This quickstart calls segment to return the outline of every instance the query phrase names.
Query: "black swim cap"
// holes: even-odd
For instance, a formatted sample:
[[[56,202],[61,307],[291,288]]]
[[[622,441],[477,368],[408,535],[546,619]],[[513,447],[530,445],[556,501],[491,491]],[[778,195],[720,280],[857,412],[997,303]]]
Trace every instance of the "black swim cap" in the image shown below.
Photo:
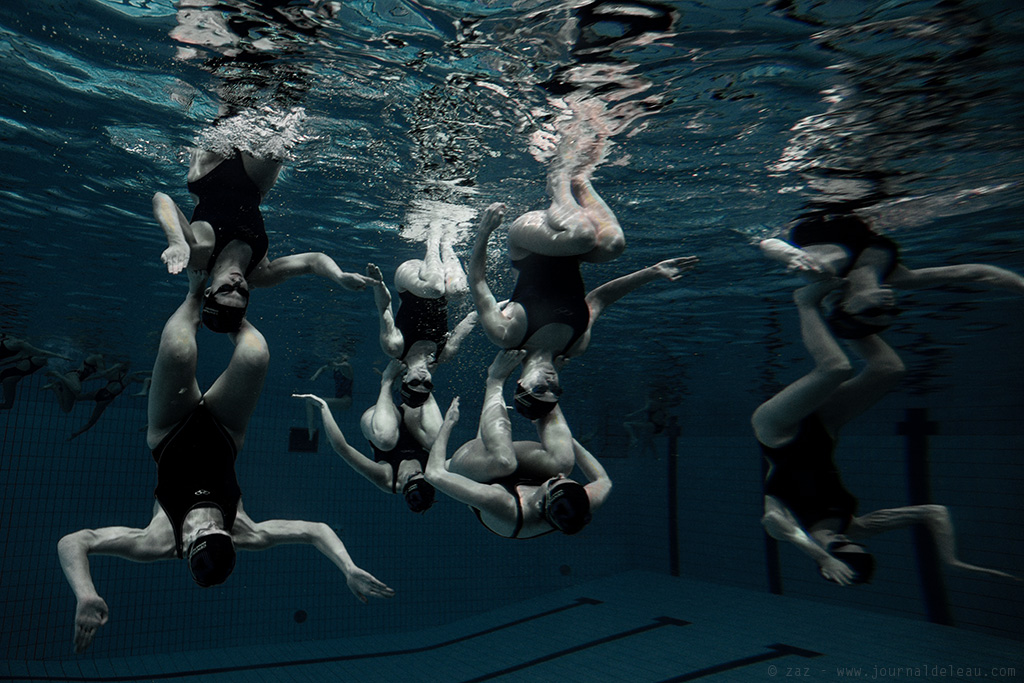
[[[514,395],[514,405],[517,412],[531,421],[537,420],[542,418],[551,412],[558,403],[558,400],[550,401],[541,399],[535,396],[519,383],[517,383]]]
[[[235,565],[236,554],[231,536],[220,533],[209,533],[200,536],[188,547],[187,556],[191,573],[194,580],[200,587],[208,587],[223,583],[232,572]]]
[[[204,297],[202,313],[202,323],[213,332],[222,333],[233,333],[239,330],[246,313],[247,307],[228,306],[215,301],[213,293]]]
[[[553,487],[544,500],[543,515],[548,522],[564,534],[571,535],[580,532],[591,520],[590,507],[590,500],[584,486],[574,481],[563,481]]]
[[[832,550],[836,548],[844,548],[849,546],[864,547],[860,544],[847,541],[834,541],[828,545],[827,549],[830,554],[850,567],[856,573],[851,581],[854,585],[870,583],[873,577],[876,566],[875,558],[871,553],[864,551]],[[822,571],[819,566],[819,573]]]
[[[400,388],[400,394],[404,404],[412,408],[416,408],[421,406],[426,403],[430,396],[430,390],[424,391],[414,390],[410,384],[403,382]],[[424,383],[423,388],[427,388]]]
[[[410,479],[403,488],[403,495],[410,510],[416,513],[422,513],[426,511],[433,505],[435,498],[435,487],[424,478],[421,476]]]

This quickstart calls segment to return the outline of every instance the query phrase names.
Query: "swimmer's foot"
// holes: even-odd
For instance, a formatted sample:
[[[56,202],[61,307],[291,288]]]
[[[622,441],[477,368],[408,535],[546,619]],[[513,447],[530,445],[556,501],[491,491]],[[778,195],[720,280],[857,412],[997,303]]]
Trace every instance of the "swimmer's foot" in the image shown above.
[[[521,363],[527,352],[521,349],[512,349],[499,352],[488,368],[488,380],[492,380],[504,382],[515,368]]]
[[[830,278],[824,280],[816,281],[798,289],[794,293],[794,300],[798,306],[817,307],[825,297],[831,292],[845,285],[844,279],[836,278]]]
[[[842,303],[843,312],[853,315],[859,314],[870,309],[890,309],[896,306],[896,295],[890,287],[880,287],[876,289],[860,290],[847,294]]]

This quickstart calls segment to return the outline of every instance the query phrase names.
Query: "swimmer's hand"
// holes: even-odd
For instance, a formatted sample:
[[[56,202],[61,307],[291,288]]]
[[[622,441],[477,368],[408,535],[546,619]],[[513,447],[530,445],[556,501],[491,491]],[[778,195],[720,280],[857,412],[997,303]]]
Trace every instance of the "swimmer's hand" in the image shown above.
[[[445,415],[443,424],[452,427],[458,423],[460,417],[459,406],[460,399],[457,395],[452,401]]]
[[[161,254],[161,261],[166,265],[167,269],[170,274],[179,274],[188,264],[191,252],[189,245],[184,242],[172,244]]]
[[[83,598],[78,600],[75,619],[74,642],[75,653],[82,653],[90,646],[96,634],[97,629],[106,624],[109,618],[109,610],[107,605],[101,597],[95,596]]]
[[[843,562],[834,556],[830,556],[819,563],[820,571],[823,577],[827,579],[835,582],[841,586],[847,586],[851,584],[856,575],[855,571]]]
[[[390,598],[395,595],[395,591],[364,570],[358,567],[354,567],[346,573],[347,585],[354,595],[363,603],[367,603],[369,597],[382,598]]]
[[[386,384],[390,384],[400,375],[404,374],[407,370],[407,365],[402,361],[392,358],[382,374],[382,385]]]
[[[313,394],[292,394],[292,398],[306,399],[308,403],[318,405],[321,409],[329,407],[325,400],[320,397]]]
[[[695,268],[699,262],[699,258],[694,256],[687,256],[669,259],[661,262],[651,267],[658,275],[670,281],[677,281],[687,272]]]
[[[481,218],[478,234],[482,236],[488,235],[496,229],[500,224],[504,216],[506,209],[505,203],[496,202],[488,206],[485,210]]]
[[[367,276],[354,273],[343,272],[336,278],[336,282],[347,289],[354,291],[360,291],[378,284],[379,280]]]

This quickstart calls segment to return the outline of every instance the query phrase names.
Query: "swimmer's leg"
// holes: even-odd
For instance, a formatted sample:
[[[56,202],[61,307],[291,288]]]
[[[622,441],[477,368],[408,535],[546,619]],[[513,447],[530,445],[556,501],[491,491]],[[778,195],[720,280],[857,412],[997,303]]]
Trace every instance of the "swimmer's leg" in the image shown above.
[[[469,290],[467,276],[454,250],[451,236],[444,236],[441,241],[440,252],[445,284],[445,295],[451,298],[459,298],[465,296]]]
[[[615,215],[594,189],[588,175],[581,173],[572,178],[571,183],[573,194],[596,229],[596,245],[593,250],[584,255],[583,260],[593,262],[606,262],[618,257],[625,250],[625,236]]]
[[[484,448],[460,448],[453,456],[449,463],[449,471],[479,482],[488,482],[515,472],[518,463],[512,440],[512,427],[503,395],[503,389],[509,375],[520,363],[525,352],[521,350],[501,351],[489,367],[480,419],[478,438]]]
[[[836,279],[809,284],[798,290],[794,296],[800,317],[802,340],[816,364],[811,372],[792,383],[757,408],[752,417],[752,425],[758,440],[767,446],[778,447],[795,438],[801,421],[819,409],[829,398],[853,373],[852,365],[822,319],[819,309],[820,303],[827,293],[840,286],[841,281]]]

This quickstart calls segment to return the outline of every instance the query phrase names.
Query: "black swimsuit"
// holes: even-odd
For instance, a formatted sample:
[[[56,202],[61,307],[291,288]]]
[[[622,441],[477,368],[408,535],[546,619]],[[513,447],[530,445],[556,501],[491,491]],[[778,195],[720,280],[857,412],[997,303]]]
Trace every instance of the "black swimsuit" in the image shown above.
[[[383,451],[371,442],[371,446],[375,455],[375,462],[385,462],[391,465],[393,473],[392,488],[392,493],[398,493],[397,488],[398,473],[401,462],[408,460],[414,460],[420,463],[421,467],[425,469],[429,453],[404,424],[404,406],[399,406],[400,415],[399,428],[399,437],[395,447],[388,451]]]
[[[176,425],[152,452],[158,467],[158,483],[154,494],[170,520],[174,531],[176,552],[179,558],[183,557],[182,524],[188,512],[198,507],[216,507],[223,513],[224,529],[230,532],[234,523],[241,494],[234,468],[237,452],[233,438],[201,402],[194,410]]]
[[[792,229],[789,241],[801,247],[818,244],[835,244],[842,247],[849,255],[848,263],[839,276],[844,277],[853,269],[859,256],[869,247],[886,251],[890,256],[890,261],[883,273],[883,279],[891,274],[899,263],[899,248],[895,241],[876,233],[858,216],[851,214],[811,213],[800,217]]]
[[[395,326],[403,335],[403,348],[399,360],[403,359],[416,341],[429,341],[435,343],[437,347],[434,357],[436,361],[444,347],[448,335],[447,301],[445,297],[434,299],[421,298],[407,291],[398,293],[401,303],[395,316]]]
[[[764,486],[764,493],[778,499],[790,509],[806,530],[815,524],[825,519],[836,518],[843,520],[841,531],[845,530],[857,510],[858,500],[844,486],[837,466],[833,457],[835,442],[825,429],[819,418],[812,414],[801,422],[797,436],[790,442],[778,448],[772,448],[761,444],[762,453],[772,465]]]
[[[236,239],[248,244],[252,251],[252,256],[244,274],[249,275],[267,254],[269,243],[259,206],[263,196],[259,189],[246,172],[241,153],[236,151],[233,156],[224,160],[204,176],[187,184],[190,192],[197,196],[198,200],[190,222],[207,221],[215,232],[215,244],[207,267],[208,271],[227,244]]]
[[[579,270],[579,258],[574,256],[566,257],[555,257],[532,253],[521,259],[512,261],[512,265],[519,273],[511,300],[522,305],[527,315],[527,329],[518,348],[523,348],[538,330],[551,323],[561,323],[569,326],[573,333],[560,355],[567,353],[588,328],[590,320],[590,310],[586,300],[585,286]]]
[[[542,484],[544,480],[539,482],[535,479],[525,478],[517,472],[487,483],[500,485],[507,490],[514,499],[516,504],[516,522],[512,534],[507,537],[490,528],[484,521],[480,509],[470,506],[470,508],[482,525],[494,534],[511,539],[518,539],[524,523],[524,514],[518,490],[518,485],[531,485],[536,486]],[[531,536],[522,538],[535,538],[556,531],[553,526],[550,530]]]

